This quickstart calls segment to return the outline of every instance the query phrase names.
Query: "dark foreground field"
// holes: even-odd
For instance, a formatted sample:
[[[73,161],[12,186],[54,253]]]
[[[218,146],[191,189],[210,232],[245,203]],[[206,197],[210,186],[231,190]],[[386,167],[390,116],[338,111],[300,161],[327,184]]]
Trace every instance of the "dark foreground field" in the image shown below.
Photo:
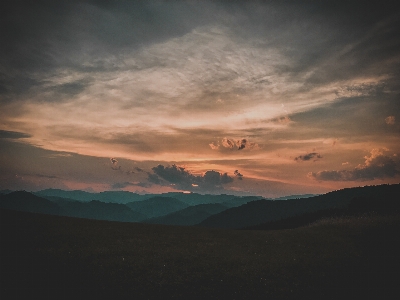
[[[263,231],[249,230],[223,230],[87,220],[19,212],[1,209],[1,299],[41,298],[46,299],[69,299],[85,297],[89,299],[299,299],[303,297],[318,299],[399,299],[400,234],[400,218],[396,216],[363,215],[356,217],[345,217],[320,221],[313,225],[296,229]]]

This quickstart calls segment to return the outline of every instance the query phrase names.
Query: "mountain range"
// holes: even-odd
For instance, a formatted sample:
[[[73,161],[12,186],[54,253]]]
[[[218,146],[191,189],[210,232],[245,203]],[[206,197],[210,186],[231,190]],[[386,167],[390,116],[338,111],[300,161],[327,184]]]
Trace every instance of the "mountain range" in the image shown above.
[[[91,219],[126,222],[141,222],[157,224],[191,226],[195,225],[205,227],[238,229],[243,228],[285,228],[294,224],[304,225],[323,216],[373,211],[389,213],[399,208],[400,184],[390,185],[369,186],[343,189],[320,195],[288,196],[286,201],[282,198],[274,199],[264,199],[260,197],[243,197],[228,195],[204,195],[193,193],[189,194],[181,193],[151,194],[143,195],[127,192],[114,191],[98,193],[91,193],[83,191],[67,191],[52,189],[31,193],[24,191],[5,191],[0,194],[0,208],[31,212]]]

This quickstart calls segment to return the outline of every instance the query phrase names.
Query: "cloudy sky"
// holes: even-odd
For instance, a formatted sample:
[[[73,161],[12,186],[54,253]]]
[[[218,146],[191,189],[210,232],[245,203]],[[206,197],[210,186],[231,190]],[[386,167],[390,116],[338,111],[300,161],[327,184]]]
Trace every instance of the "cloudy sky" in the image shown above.
[[[400,10],[395,1],[290,1],[14,1],[2,1],[0,12],[0,189],[40,190],[46,188],[81,189],[92,191],[119,190],[156,193],[179,190],[206,193],[251,194],[272,197],[293,194],[320,193],[346,187],[400,182]]]

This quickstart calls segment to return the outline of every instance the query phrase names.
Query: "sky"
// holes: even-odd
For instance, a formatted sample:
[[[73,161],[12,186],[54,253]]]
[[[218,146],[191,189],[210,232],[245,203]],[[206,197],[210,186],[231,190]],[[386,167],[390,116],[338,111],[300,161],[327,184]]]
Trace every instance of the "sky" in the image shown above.
[[[6,1],[0,5],[0,189],[37,191],[45,188],[78,189],[89,191],[120,190],[142,193],[160,193],[173,191],[277,197],[294,194],[321,193],[353,186],[400,183],[400,8],[396,1],[91,1]]]

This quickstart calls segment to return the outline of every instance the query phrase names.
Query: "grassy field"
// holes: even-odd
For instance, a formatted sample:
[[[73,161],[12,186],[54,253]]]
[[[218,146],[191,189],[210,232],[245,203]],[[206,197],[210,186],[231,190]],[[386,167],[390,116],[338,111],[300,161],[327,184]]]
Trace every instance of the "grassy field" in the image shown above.
[[[303,296],[312,299],[398,299],[400,293],[398,289],[400,260],[400,217],[372,215],[326,219],[306,227],[287,230],[227,230],[88,220],[1,210],[1,299],[15,299],[39,297],[46,299],[67,299],[86,297],[90,299],[298,299]]]

